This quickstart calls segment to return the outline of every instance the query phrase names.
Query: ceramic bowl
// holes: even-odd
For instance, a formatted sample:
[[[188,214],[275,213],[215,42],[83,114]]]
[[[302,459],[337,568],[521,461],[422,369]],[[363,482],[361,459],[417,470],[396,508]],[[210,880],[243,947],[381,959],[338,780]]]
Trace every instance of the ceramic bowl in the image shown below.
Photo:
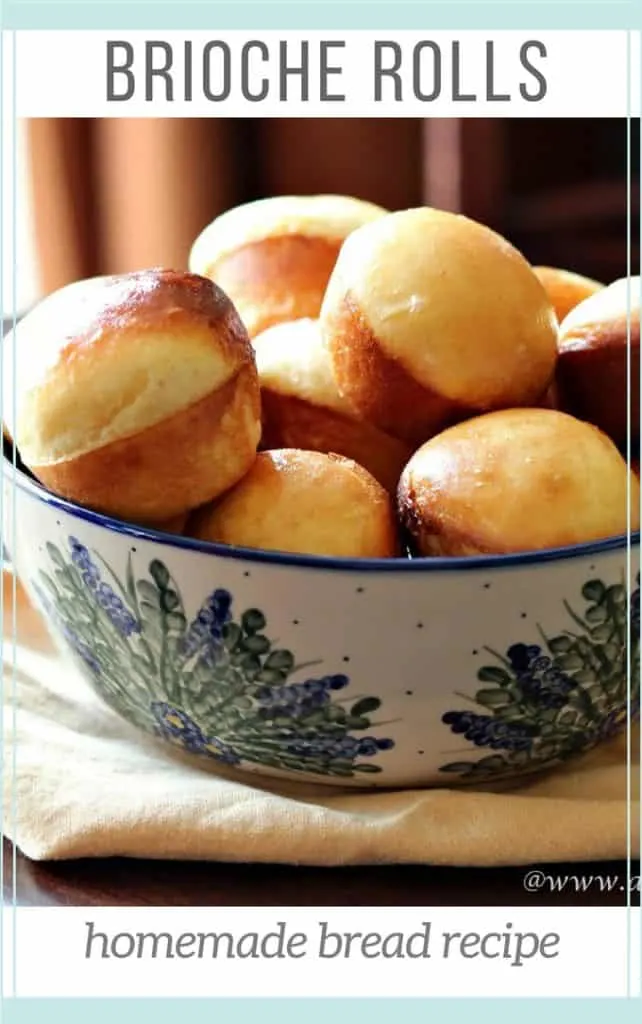
[[[228,548],[133,527],[77,507],[50,494],[4,458],[4,538],[18,576],[47,621],[52,636],[106,703],[135,726],[193,755],[196,763],[232,766],[245,772],[347,786],[433,786],[494,783],[562,763],[624,728],[629,698],[633,717],[639,706],[639,534],[634,534],[629,557],[626,536],[561,550],[511,556],[423,560],[355,561],[292,556]]]

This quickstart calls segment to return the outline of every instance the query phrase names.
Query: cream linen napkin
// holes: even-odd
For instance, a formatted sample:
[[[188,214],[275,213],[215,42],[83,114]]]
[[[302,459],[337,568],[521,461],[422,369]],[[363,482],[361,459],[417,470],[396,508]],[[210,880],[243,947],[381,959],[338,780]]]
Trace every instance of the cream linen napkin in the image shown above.
[[[104,706],[53,650],[39,618],[18,586],[16,607],[18,645],[10,641],[14,618],[11,579],[4,577],[4,757],[3,790],[5,832],[29,858],[39,860],[118,855],[135,857],[329,865],[380,863],[422,863],[459,866],[497,866],[544,862],[624,858],[627,850],[625,738],[588,755],[576,765],[510,792],[428,791],[360,792],[268,782],[201,770],[134,731]],[[639,855],[639,766],[633,768],[632,854]],[[637,759],[639,735],[636,729],[631,742]]]

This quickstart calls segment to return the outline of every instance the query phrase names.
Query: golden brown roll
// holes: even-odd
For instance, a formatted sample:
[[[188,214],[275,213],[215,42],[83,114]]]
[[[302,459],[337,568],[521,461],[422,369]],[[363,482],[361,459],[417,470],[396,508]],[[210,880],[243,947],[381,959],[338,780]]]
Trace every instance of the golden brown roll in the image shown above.
[[[410,461],[401,478],[398,491],[399,517],[418,554],[459,556],[539,550],[598,540],[627,532],[627,479],[631,484],[632,529],[639,528],[639,483],[610,439],[593,426],[561,412],[543,409],[518,409],[494,412],[451,427],[425,444]]]
[[[338,389],[364,419],[416,446],[447,425],[477,413],[503,407],[539,404],[553,378],[556,358],[557,321],[545,291],[527,261],[509,243],[489,229],[461,216],[424,207],[390,214],[355,231],[344,243],[325,296],[320,319],[323,338],[328,348]]]
[[[594,280],[563,269],[544,266],[534,266],[534,271],[545,289],[548,295],[559,323],[568,315],[568,313],[580,303],[603,288],[603,284]]]
[[[639,437],[640,415],[640,277],[617,281],[587,299],[571,311],[560,325],[558,375],[561,397],[565,410],[602,428],[618,445],[624,444],[627,436],[627,350],[630,335],[630,421],[632,438]]]
[[[192,537],[242,547],[321,556],[388,558],[399,553],[396,523],[393,505],[388,494],[367,471],[354,462],[337,455],[289,449],[259,453],[251,470],[239,484],[217,502],[194,513],[187,526]]]
[[[354,229],[386,213],[382,208],[350,197],[323,196],[284,196],[260,200],[234,208],[221,215],[205,228],[193,245],[189,262],[191,270],[215,280],[234,301],[251,338],[272,325],[296,319],[318,317],[325,289],[342,243]]]
[[[255,338],[254,345],[261,389],[263,431],[261,445],[265,449],[296,448],[326,453],[333,452],[354,460],[365,468],[390,492],[395,494],[401,472],[412,453],[411,447],[368,423],[355,417],[351,408],[339,395],[331,370],[328,353],[322,343],[317,320],[304,319],[274,326]]]
[[[216,497],[237,482],[253,463],[260,435],[259,387],[253,351],[244,327],[228,297],[213,282],[189,273],[155,270],[80,282],[50,297],[18,326],[16,340],[16,372],[15,439],[24,463],[50,490],[78,503],[130,521],[151,523],[169,519]]]
[[[181,535],[185,532],[190,512],[186,512],[168,519],[143,525],[148,525],[157,531]]]

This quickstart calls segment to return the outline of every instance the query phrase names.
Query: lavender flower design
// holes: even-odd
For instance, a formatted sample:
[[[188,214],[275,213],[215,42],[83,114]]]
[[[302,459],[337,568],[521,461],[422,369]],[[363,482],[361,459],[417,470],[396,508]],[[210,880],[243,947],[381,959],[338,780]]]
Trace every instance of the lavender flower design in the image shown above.
[[[246,763],[316,775],[349,777],[356,774],[381,772],[378,757],[394,746],[394,740],[367,732],[377,727],[371,718],[382,702],[370,696],[345,700],[351,682],[345,674],[332,674],[295,681],[299,671],[292,651],[275,646],[266,633],[267,621],[260,609],[248,608],[236,618],[232,593],[220,587],[212,589],[191,619],[187,614],[179,588],[163,561],[152,559],[145,577],[136,578],[131,552],[125,580],[120,579],[77,538],[68,537],[68,554],[48,543],[52,572],[41,572],[42,581],[34,583],[41,602],[62,637],[89,670],[94,687],[115,710],[150,733],[186,751],[231,766]]]
[[[447,711],[441,718],[445,726],[471,744],[497,752],[475,761],[463,760],[444,764],[440,770],[473,781],[530,772],[566,759],[620,733],[628,720],[640,716],[640,575],[628,601],[624,584],[608,586],[599,579],[586,582],[581,593],[586,605],[582,616],[566,604],[570,628],[559,636],[547,637],[542,633],[542,643],[515,643],[503,655],[493,652],[497,663],[479,669],[478,680],[486,685],[470,699],[484,714],[471,709]],[[627,683],[629,621],[631,642],[631,679]]]
[[[60,615],[56,607],[38,584],[33,584],[41,603],[50,618],[57,626],[67,643],[76,655],[81,658],[88,668],[98,675],[101,670],[100,665],[88,644],[82,640],[78,634]]]
[[[209,755],[215,760],[223,764],[236,765],[242,760],[233,747],[214,736],[206,736],[195,722],[183,711],[164,702],[157,702],[152,705],[152,710],[158,721],[158,734],[169,741],[175,743],[184,749],[192,753]]]
[[[224,589],[216,589],[208,597],[187,630],[182,642],[182,651],[188,658],[196,654],[205,664],[214,667],[223,648],[224,627],[231,619],[232,595]]]
[[[98,604],[104,611],[118,631],[126,637],[141,630],[141,626],[108,584],[101,580],[100,572],[92,561],[88,549],[75,538],[69,537],[72,561],[79,569],[84,583],[95,595]]]

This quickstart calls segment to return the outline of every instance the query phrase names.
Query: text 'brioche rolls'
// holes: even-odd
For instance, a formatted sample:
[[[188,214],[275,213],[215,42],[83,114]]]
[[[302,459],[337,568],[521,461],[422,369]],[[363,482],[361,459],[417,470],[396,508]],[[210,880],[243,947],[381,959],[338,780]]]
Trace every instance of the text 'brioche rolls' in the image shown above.
[[[627,438],[627,391],[630,396],[630,431],[634,439],[639,437],[640,427],[640,277],[617,281],[588,298],[572,310],[560,325],[558,375],[561,399],[566,410],[598,426],[619,445],[624,445]],[[630,368],[630,392],[627,386]]]
[[[360,558],[387,558],[399,554],[396,521],[392,502],[388,494],[367,471],[357,464],[340,456],[307,451],[284,449],[259,453],[253,467],[240,483],[217,502],[194,513],[188,525],[190,535],[197,538],[242,547],[309,555]]]
[[[191,270],[215,280],[234,302],[251,338],[274,324],[296,319],[318,317],[324,293],[343,241],[354,229],[386,213],[381,207],[349,197],[323,195],[319,196],[284,196],[258,200],[229,210],[204,229],[193,245],[189,262]]]
[[[63,497],[114,516],[146,523],[170,519],[212,499],[236,483],[253,463],[260,435],[259,387],[253,351],[246,332],[230,300],[214,283],[196,275],[165,270],[151,270],[78,283],[46,300],[41,311],[37,309],[16,328],[16,442],[23,461],[40,481]]]
[[[535,266],[534,271],[547,293],[560,324],[568,313],[583,301],[603,288],[602,284],[594,280],[563,269],[544,266]]]
[[[352,409],[338,393],[327,351],[322,343],[318,320],[305,319],[273,326],[253,340],[261,390],[262,418],[263,429],[261,445],[265,449],[296,448],[342,455],[362,465],[390,492],[394,494],[402,470],[412,453],[412,448],[368,423],[355,417]]]
[[[541,409],[516,409],[490,413],[451,427],[419,448],[402,474],[398,491],[399,517],[418,554],[460,556],[540,550],[599,540],[627,532],[627,490],[630,486],[632,529],[639,528],[639,483],[610,439],[598,429],[563,412]]]
[[[339,390],[365,419],[416,446],[446,426],[470,415],[502,407],[534,405],[542,399],[553,377],[556,358],[557,321],[545,290],[522,255],[496,233],[464,217],[427,208],[419,208],[386,215],[355,231],[344,243],[330,281],[321,312],[321,327]]]

